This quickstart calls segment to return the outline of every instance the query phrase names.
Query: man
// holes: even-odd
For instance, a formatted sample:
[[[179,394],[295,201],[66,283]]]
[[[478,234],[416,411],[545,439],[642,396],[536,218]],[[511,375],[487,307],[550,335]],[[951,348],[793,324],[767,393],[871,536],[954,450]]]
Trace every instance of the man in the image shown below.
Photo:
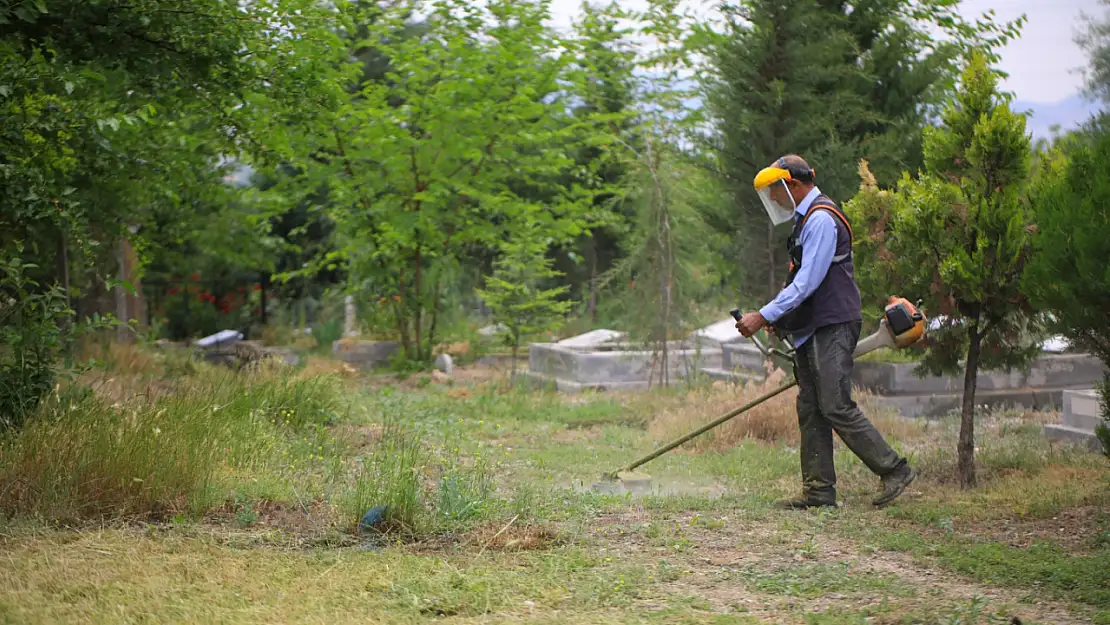
[[[780,502],[783,507],[798,509],[837,505],[832,430],[881,479],[883,491],[872,503],[882,507],[899,496],[916,475],[905,459],[892,449],[851,398],[851,377],[853,354],[861,333],[862,321],[860,295],[853,273],[851,228],[841,210],[815,186],[815,172],[797,155],[786,155],[758,174],[754,185],[768,213],[775,225],[793,220],[794,226],[788,242],[792,266],[787,284],[773,300],[757,312],[745,313],[735,327],[747,338],[767,325],[779,336],[788,335],[795,348],[795,373],[799,389],[797,404],[801,441],[802,496]]]

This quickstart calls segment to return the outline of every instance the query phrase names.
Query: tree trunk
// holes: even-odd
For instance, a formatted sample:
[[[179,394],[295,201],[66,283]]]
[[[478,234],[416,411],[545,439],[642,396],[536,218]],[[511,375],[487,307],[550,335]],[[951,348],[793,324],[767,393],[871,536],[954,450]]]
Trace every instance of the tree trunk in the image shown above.
[[[415,273],[413,288],[413,296],[412,301],[414,321],[414,338],[416,345],[417,360],[425,360],[426,357],[422,339],[422,304],[421,300],[422,296],[422,283],[423,279],[422,268],[422,256],[420,247],[418,246],[415,253],[414,269]],[[430,353],[430,346],[428,350]]]
[[[977,374],[980,360],[982,335],[978,330],[978,322],[973,322],[968,329],[968,337],[969,341],[964,379],[961,418],[961,425],[958,446],[958,465],[957,469],[959,484],[964,488],[970,488],[976,486],[976,475],[974,461],[974,420],[975,398],[977,383]]]
[[[70,285],[68,254],[66,236],[64,230],[59,230],[57,242],[57,247],[56,266],[59,283],[64,291],[66,309],[71,308]],[[68,334],[71,326],[71,318],[66,316],[61,323],[61,328],[64,333]]]
[[[592,323],[597,323],[597,272],[598,262],[597,258],[598,254],[596,236],[591,236],[587,247],[590,276],[589,283],[588,308],[588,315]]]
[[[517,362],[519,346],[519,339],[514,339],[514,343],[511,350],[511,368],[510,381],[515,381],[516,377]]]
[[[127,324],[128,318],[127,296],[123,286],[115,286],[115,293],[116,315],[119,325],[117,327],[117,340],[122,343],[127,342],[129,337]],[[117,279],[121,282],[126,282],[128,277],[128,272],[126,246],[126,240],[121,237],[117,243],[117,258],[118,270]]]
[[[767,223],[767,246],[768,276],[768,290],[767,299],[773,298],[778,290],[776,276],[775,229],[773,223]]]

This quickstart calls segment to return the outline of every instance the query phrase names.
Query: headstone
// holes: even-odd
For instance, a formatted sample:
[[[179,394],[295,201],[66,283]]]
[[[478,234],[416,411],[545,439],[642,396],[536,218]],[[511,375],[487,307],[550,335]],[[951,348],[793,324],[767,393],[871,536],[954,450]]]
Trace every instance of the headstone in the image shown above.
[[[1068,349],[1070,345],[1066,338],[1059,336],[1054,336],[1044,341],[1041,346],[1042,351],[1052,353],[1063,353]]]
[[[236,342],[243,339],[243,334],[235,330],[228,329],[217,333],[197,340],[195,343],[196,346],[204,348],[219,346]]]
[[[347,295],[344,301],[345,320],[344,329],[344,336],[349,337],[357,336],[357,319],[353,296]]]
[[[442,353],[437,356],[435,363],[436,369],[448,375],[453,374],[453,360],[449,354]]]
[[[573,337],[568,338],[557,342],[556,344],[565,347],[587,348],[601,345],[619,340],[626,336],[625,333],[607,329],[598,329]]]
[[[333,354],[340,360],[358,366],[370,367],[387,363],[390,359],[400,348],[400,343],[393,341],[367,341],[345,338],[333,342]]]
[[[743,337],[736,328],[736,321],[730,317],[714,323],[698,330],[694,333],[693,339],[720,345],[741,341]]]
[[[486,326],[478,330],[479,335],[485,338],[491,338],[503,332],[507,329],[503,324],[497,324],[495,325]]]
[[[1095,430],[1102,422],[1100,400],[1099,394],[1093,390],[1064,390],[1063,395],[1063,409],[1060,422],[1055,424],[1045,424],[1044,429],[1045,435],[1052,440],[1083,444],[1093,451],[1100,451],[1101,445]]]

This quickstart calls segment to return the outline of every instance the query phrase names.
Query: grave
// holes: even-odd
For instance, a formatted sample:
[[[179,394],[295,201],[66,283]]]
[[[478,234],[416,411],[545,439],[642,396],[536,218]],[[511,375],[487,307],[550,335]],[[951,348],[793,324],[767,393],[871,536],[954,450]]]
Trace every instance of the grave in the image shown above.
[[[1061,423],[1044,425],[1044,432],[1048,439],[1085,445],[1093,451],[1101,451],[1101,444],[1096,435],[1095,430],[1102,421],[1099,394],[1093,390],[1067,390],[1063,392],[1062,402]]]
[[[1104,369],[1099,359],[1083,354],[1066,354],[1046,353],[1034,360],[1028,371],[980,371],[977,377],[976,403],[994,408],[1017,408],[1035,410],[1059,409],[1063,404],[1064,391],[1086,389],[1102,380]],[[852,378],[856,387],[875,393],[880,401],[897,409],[902,415],[910,417],[941,417],[962,406],[963,375],[918,377],[913,371],[917,363],[890,363],[867,361],[856,361]]]
[[[333,342],[333,355],[340,360],[347,363],[360,368],[370,368],[388,363],[391,358],[400,348],[399,342],[393,341],[380,341],[360,340],[349,338],[345,338]]]
[[[554,386],[557,391],[576,392],[584,390],[619,390],[642,389],[658,385],[662,353],[626,341],[625,333],[601,329],[552,343],[537,343],[530,345],[527,376],[535,383]],[[700,373],[704,368],[721,368],[722,349],[701,345],[697,341],[686,340],[667,342],[667,378],[672,382]]]

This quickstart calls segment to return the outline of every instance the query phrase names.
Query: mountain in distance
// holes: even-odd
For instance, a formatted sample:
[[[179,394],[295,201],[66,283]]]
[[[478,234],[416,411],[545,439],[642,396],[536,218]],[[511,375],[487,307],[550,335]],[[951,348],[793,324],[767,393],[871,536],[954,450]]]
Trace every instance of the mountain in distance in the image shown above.
[[[1059,133],[1079,127],[1102,109],[1098,101],[1089,101],[1078,93],[1056,102],[1050,103],[1015,100],[1011,103],[1011,109],[1016,112],[1027,113],[1027,131],[1031,133],[1034,139],[1052,139],[1054,126],[1059,126]]]

